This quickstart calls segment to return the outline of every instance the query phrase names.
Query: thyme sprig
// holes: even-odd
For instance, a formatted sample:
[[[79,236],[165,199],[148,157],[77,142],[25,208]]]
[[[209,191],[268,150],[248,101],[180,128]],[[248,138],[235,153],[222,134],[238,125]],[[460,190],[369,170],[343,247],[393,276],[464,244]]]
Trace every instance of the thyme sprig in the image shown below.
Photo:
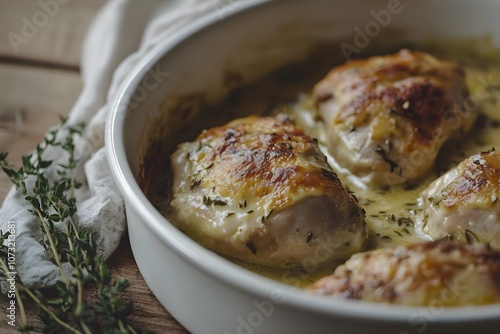
[[[96,243],[91,233],[79,228],[75,215],[77,208],[75,192],[81,185],[75,178],[74,171],[78,163],[75,152],[75,139],[82,134],[85,124],[68,125],[66,119],[62,118],[60,126],[48,132],[43,142],[37,146],[35,152],[22,158],[22,167],[15,169],[7,160],[7,153],[0,152],[0,166],[19,192],[30,205],[29,211],[39,220],[42,237],[41,241],[51,261],[58,267],[61,278],[52,290],[29,289],[16,277],[16,298],[22,316],[24,315],[23,298],[30,298],[39,308],[38,314],[44,324],[43,331],[47,333],[65,332],[70,333],[141,333],[126,322],[126,317],[132,313],[132,304],[121,299],[120,294],[130,285],[126,279],[113,280],[109,269],[105,261],[96,254]],[[10,234],[7,232],[0,235],[0,277],[5,277],[9,271],[7,267],[7,248],[4,244]],[[48,147],[59,147],[65,156],[65,162],[55,166],[53,161],[44,159],[44,153]],[[97,300],[93,302],[86,301],[83,295],[84,288],[89,284],[97,287]],[[28,332],[34,329],[26,320],[25,315],[22,319],[22,332]],[[51,165],[57,174],[51,178],[47,177],[48,169]],[[74,270],[68,274],[62,263],[70,263]],[[34,186],[28,187],[28,179]]]

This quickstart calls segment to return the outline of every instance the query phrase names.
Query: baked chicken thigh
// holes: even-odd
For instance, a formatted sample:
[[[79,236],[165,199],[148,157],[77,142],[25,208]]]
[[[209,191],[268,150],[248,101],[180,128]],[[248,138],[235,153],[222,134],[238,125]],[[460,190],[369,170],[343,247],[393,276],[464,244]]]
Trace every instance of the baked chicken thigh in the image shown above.
[[[301,267],[302,260],[313,257],[320,266],[345,258],[363,249],[366,239],[364,212],[353,195],[343,186],[319,149],[316,140],[308,136],[283,114],[275,118],[251,116],[233,121],[226,125],[206,130],[193,142],[181,144],[171,158],[174,176],[172,208],[174,224],[192,238],[214,252],[251,263],[281,268]],[[320,246],[323,251],[321,257],[315,256],[315,252]]]
[[[421,306],[435,306],[436,301],[440,302],[442,306],[459,306],[489,304],[500,302],[500,252],[491,250],[486,245],[474,244],[455,243],[445,240],[380,249],[354,255],[344,264],[338,267],[333,274],[317,281],[310,289],[319,294],[341,299],[352,299],[404,305]]]
[[[492,248],[500,249],[500,152],[492,150],[474,155],[462,162],[458,166],[434,181],[422,195],[425,212],[423,227],[423,232],[435,239],[445,237],[470,242],[489,243]]]
[[[355,60],[334,68],[327,76],[314,87],[313,98],[324,121],[328,139],[329,150],[338,162],[371,186],[386,187],[421,178],[430,170],[441,147],[449,138],[469,131],[477,116],[477,110],[466,110],[465,105],[469,92],[465,82],[464,72],[457,66],[437,59],[428,54],[404,49],[395,54],[373,57],[363,60]]]

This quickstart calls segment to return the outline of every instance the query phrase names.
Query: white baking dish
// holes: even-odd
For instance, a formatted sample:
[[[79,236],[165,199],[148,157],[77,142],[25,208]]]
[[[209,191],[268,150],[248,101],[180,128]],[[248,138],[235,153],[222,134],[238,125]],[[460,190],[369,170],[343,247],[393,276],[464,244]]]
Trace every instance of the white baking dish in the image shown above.
[[[282,66],[304,58],[317,44],[332,43],[342,52],[341,41],[344,50],[361,50],[382,39],[395,45],[429,39],[461,39],[491,37],[493,44],[500,45],[500,5],[499,1],[433,0],[277,0],[273,1],[225,1],[209,15],[164,41],[146,57],[132,73],[118,97],[108,122],[106,140],[111,169],[125,199],[131,246],[138,265],[147,283],[160,301],[182,325],[194,333],[421,333],[497,333],[500,326],[500,305],[444,309],[439,303],[427,308],[403,307],[372,303],[331,300],[276,282],[244,269],[206,250],[179,231],[153,207],[139,187],[140,168],[149,140],[151,124],[163,119],[160,133],[154,134],[173,137],[179,129],[179,115],[168,115],[179,97],[202,92],[209,101],[217,101],[227,93],[224,74],[234,70],[240,73],[246,82]],[[173,138],[168,144],[174,146],[178,144]],[[191,113],[188,117],[196,117],[196,113]]]

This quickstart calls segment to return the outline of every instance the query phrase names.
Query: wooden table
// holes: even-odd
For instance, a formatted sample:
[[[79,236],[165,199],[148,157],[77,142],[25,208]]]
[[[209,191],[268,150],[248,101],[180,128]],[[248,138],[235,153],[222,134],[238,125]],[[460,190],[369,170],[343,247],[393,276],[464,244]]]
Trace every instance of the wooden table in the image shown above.
[[[60,6],[57,13],[31,37],[17,44],[12,44],[8,37],[10,32],[22,37],[22,30],[26,19],[30,21],[39,12],[43,10],[38,1],[28,0],[0,0],[0,151],[9,151],[10,162],[19,162],[21,156],[31,151],[42,138],[49,127],[58,123],[60,115],[66,115],[76,100],[82,88],[79,72],[81,45],[87,29],[93,17],[106,0],[74,0]],[[125,237],[109,262],[115,276],[126,277],[132,284],[125,294],[125,298],[134,301],[134,312],[128,319],[133,325],[145,330],[160,333],[187,333],[162,306],[153,295],[144,281],[133,258],[127,236]],[[17,333],[17,331],[7,324],[4,314],[8,300],[0,294],[0,308],[1,312],[0,333]],[[0,203],[2,203],[11,185],[5,175],[0,174]],[[28,305],[29,319],[36,319],[33,305]],[[85,292],[89,298],[94,295],[95,291],[90,290]],[[35,320],[35,325],[41,324]]]

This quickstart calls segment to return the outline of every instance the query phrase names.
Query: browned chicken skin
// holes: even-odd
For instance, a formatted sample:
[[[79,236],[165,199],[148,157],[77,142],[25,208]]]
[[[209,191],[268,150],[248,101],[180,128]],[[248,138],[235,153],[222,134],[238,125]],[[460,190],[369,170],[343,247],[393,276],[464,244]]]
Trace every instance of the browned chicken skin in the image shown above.
[[[464,103],[469,94],[463,71],[455,65],[441,61],[425,53],[402,50],[396,54],[351,61],[335,68],[313,89],[313,97],[324,120],[327,133],[329,149],[341,165],[347,168],[354,174],[362,178],[365,184],[386,187],[421,178],[432,168],[435,158],[441,147],[449,138],[468,131],[477,117],[477,110],[465,110]]]
[[[347,257],[363,248],[366,238],[364,211],[357,202],[356,198],[345,189],[319,149],[316,140],[308,136],[283,114],[275,118],[253,116],[233,121],[226,125],[204,131],[194,142],[182,144],[172,157],[174,178],[172,206],[176,225],[188,235],[206,247],[218,253],[252,263],[284,268],[301,266],[302,261],[313,256],[318,247],[327,248],[329,257],[317,259],[319,266]]]
[[[338,267],[332,275],[319,280],[310,289],[319,294],[341,299],[352,299],[405,305],[422,306],[436,305],[449,306],[459,306],[488,304],[500,302],[500,252],[491,250],[486,246],[478,244],[471,245],[460,243],[455,243],[445,240],[439,241],[380,249],[354,255],[344,264]]]
[[[500,249],[500,152],[492,150],[474,155],[462,162],[458,166],[434,181],[422,195],[425,212],[423,227],[423,232],[435,238],[449,237],[460,241],[489,243],[492,248]]]

